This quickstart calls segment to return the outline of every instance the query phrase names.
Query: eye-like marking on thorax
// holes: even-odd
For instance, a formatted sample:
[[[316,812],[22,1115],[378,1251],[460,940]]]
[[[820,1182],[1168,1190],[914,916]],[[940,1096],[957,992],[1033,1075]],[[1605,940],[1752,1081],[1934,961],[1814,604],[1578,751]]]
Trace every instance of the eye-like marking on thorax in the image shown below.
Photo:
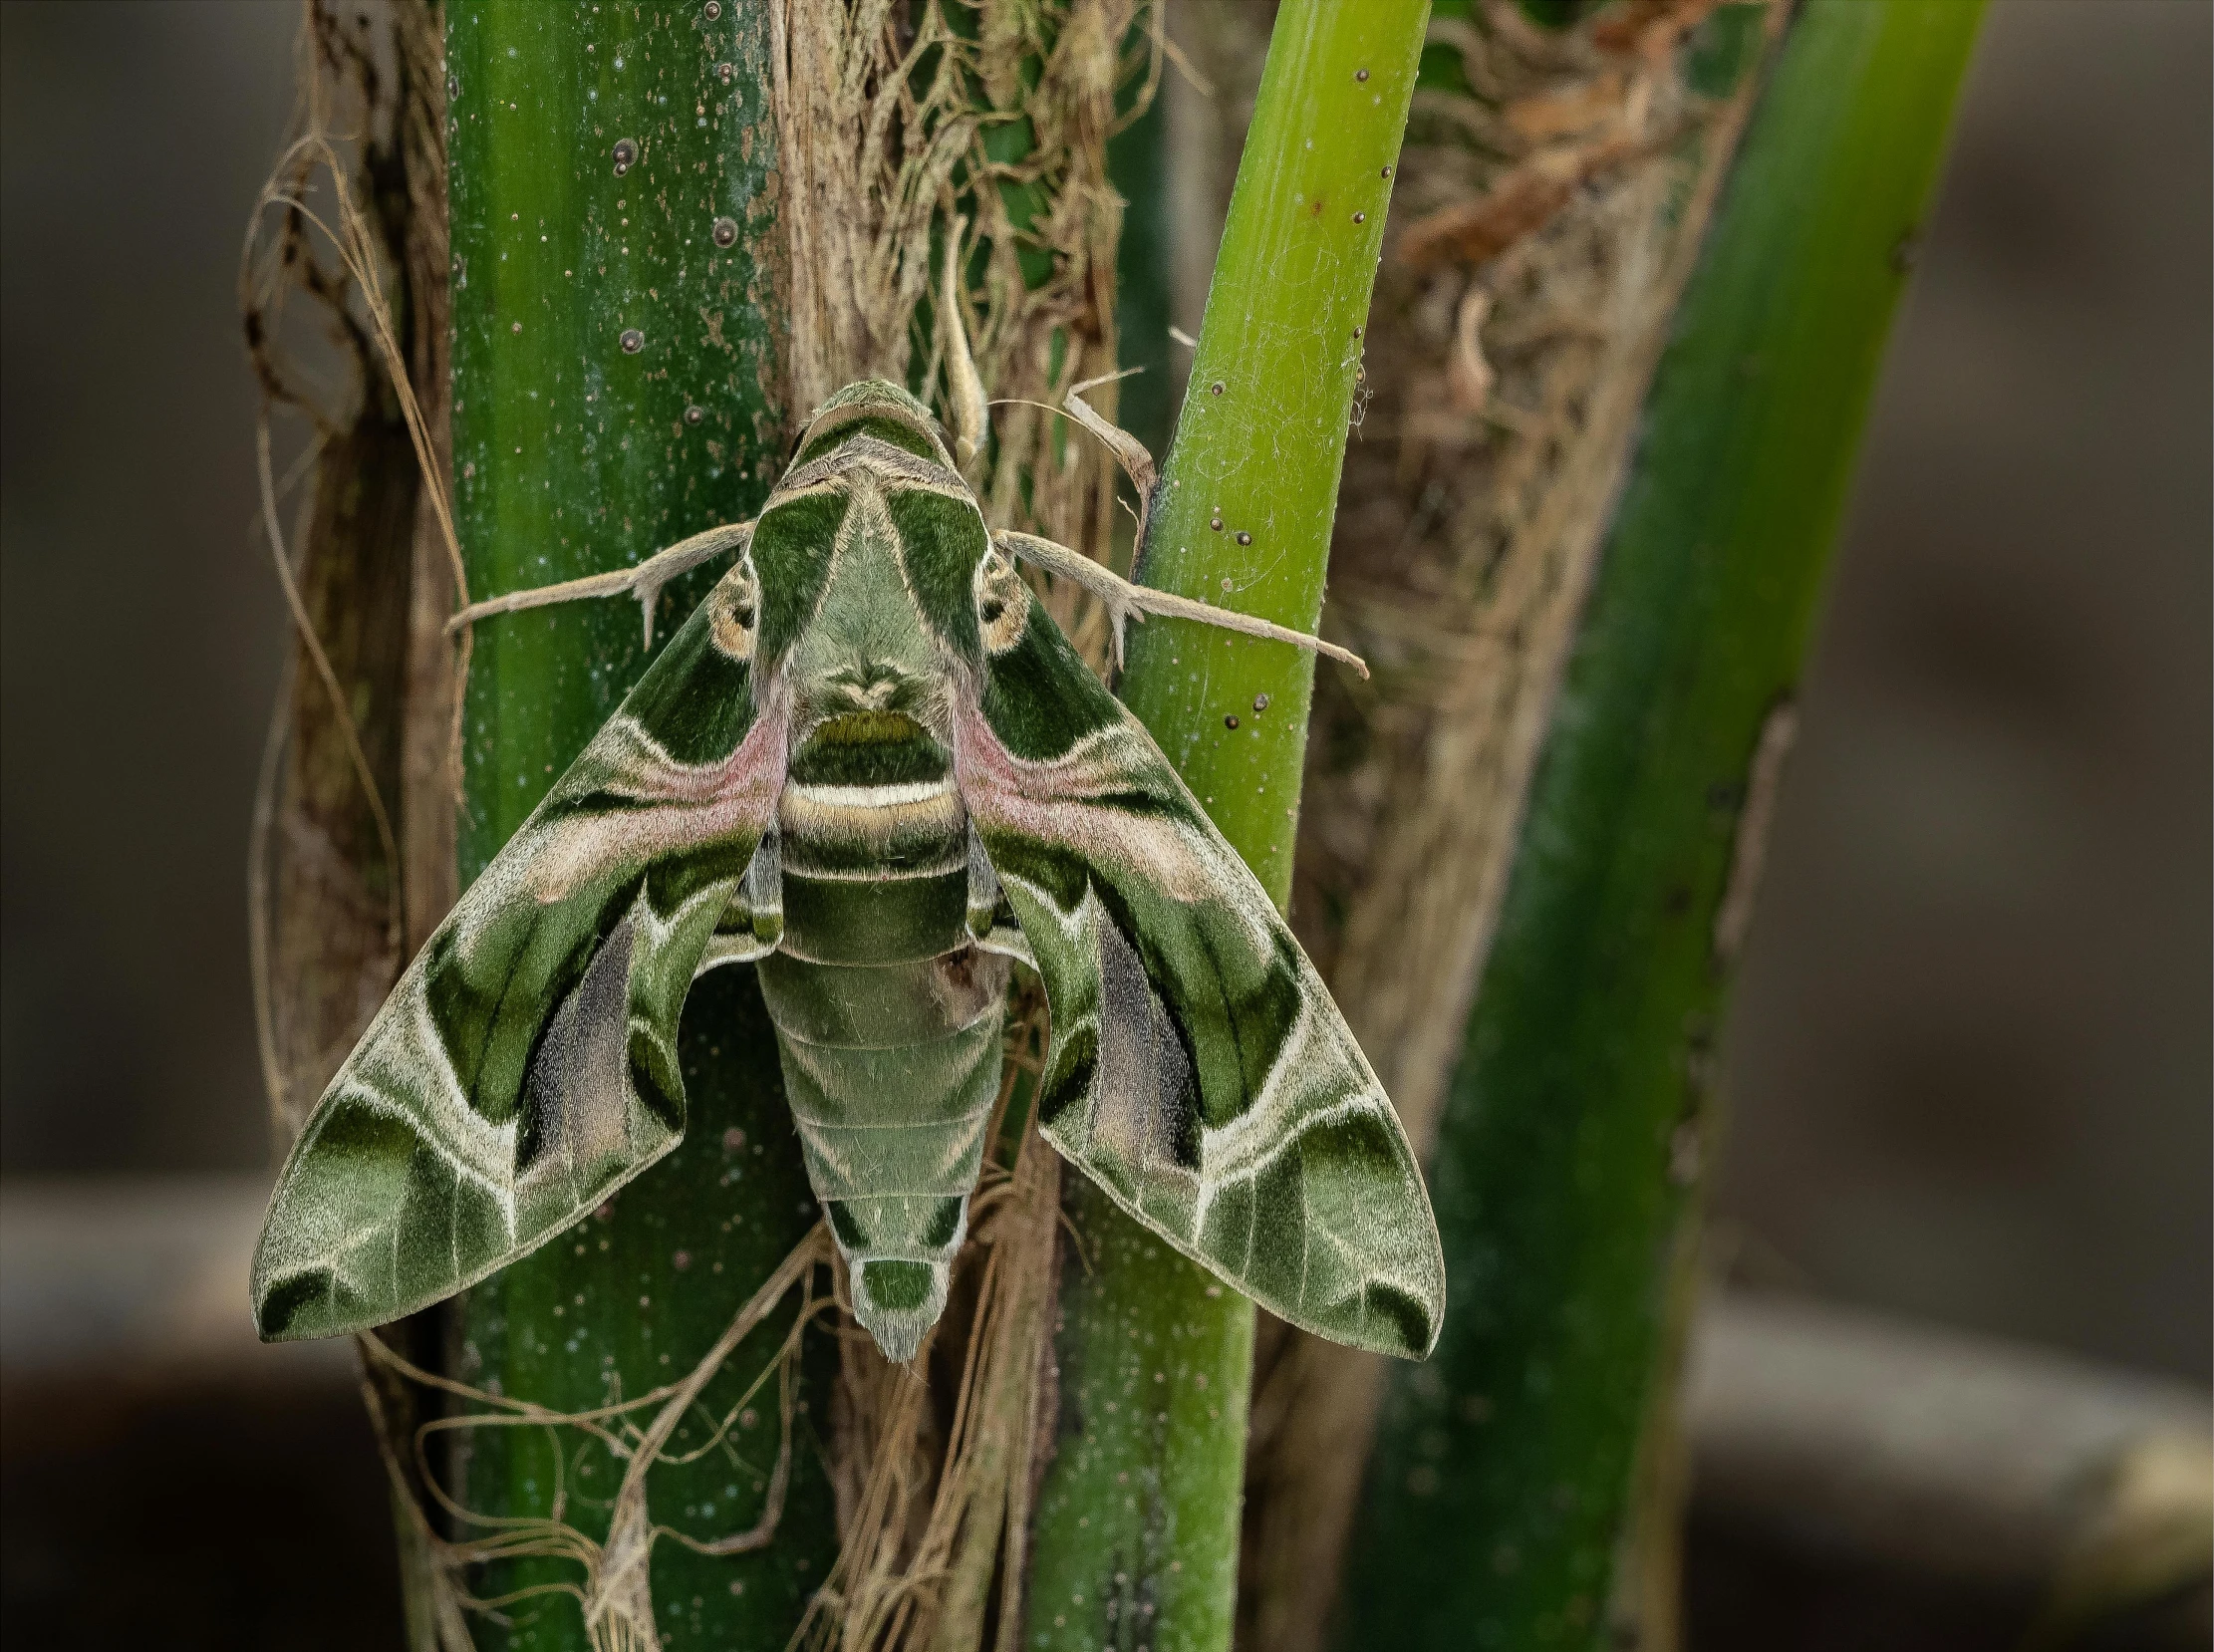
[[[759,582],[749,553],[720,581],[710,596],[710,633],[714,647],[725,656],[737,662],[751,662],[759,624]]]
[[[1022,639],[1030,618],[1032,594],[1011,563],[995,549],[989,549],[978,563],[973,580],[975,608],[983,646],[986,654],[997,657],[1013,647]]]

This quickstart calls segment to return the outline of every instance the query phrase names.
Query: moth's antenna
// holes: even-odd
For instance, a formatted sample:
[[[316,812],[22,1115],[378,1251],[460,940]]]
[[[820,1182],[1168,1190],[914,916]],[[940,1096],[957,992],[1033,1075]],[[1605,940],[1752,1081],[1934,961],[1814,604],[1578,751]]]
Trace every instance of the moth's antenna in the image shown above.
[[[485,618],[582,599],[634,594],[644,610],[645,644],[651,648],[656,604],[665,584],[718,556],[736,550],[741,556],[749,544],[755,524],[751,521],[716,527],[678,542],[636,566],[489,599],[464,607],[447,622],[447,632],[457,631]]]
[[[1207,624],[1246,635],[1290,644],[1347,664],[1365,680],[1371,674],[1361,657],[1317,637],[1250,616],[1129,582],[1075,550],[1036,536],[1001,530],[991,537],[1002,553],[1077,584],[1097,596],[1109,612],[1116,667],[1122,665],[1125,622],[1155,614]]]

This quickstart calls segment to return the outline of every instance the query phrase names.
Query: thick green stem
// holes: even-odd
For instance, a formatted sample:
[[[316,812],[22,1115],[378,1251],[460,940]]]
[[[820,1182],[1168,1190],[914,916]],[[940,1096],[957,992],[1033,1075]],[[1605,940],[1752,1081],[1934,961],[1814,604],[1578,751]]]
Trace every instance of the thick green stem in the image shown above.
[[[772,243],[776,126],[768,104],[766,16],[763,6],[568,7],[476,0],[448,7],[456,509],[472,595],[485,596],[629,565],[686,534],[753,514],[785,455],[776,356],[780,325],[758,249]],[[683,1378],[816,1219],[751,972],[722,970],[692,993],[681,1041],[690,1112],[685,1144],[586,1223],[459,1298],[449,1316],[448,1373],[468,1383],[567,1412],[597,1408]],[[587,603],[501,617],[479,626],[465,711],[466,809],[459,850],[464,880],[478,873],[621,698],[646,662],[635,606]],[[781,1645],[834,1552],[828,1492],[802,1415],[791,1488],[773,1543],[750,1552],[708,1557],[664,1534],[651,1554],[656,1614],[664,1646]],[[454,1437],[449,1475],[461,1504],[488,1520],[559,1517],[599,1541],[625,1465],[575,1431],[478,1429]],[[772,1379],[720,1447],[647,1477],[651,1520],[708,1542],[748,1528],[762,1515],[778,1452],[778,1394]],[[672,1454],[694,1450],[765,1365],[791,1322],[788,1309],[743,1343],[670,1442]],[[479,1619],[480,1642],[540,1648],[587,1644],[576,1598],[547,1591],[504,1607],[511,1629]],[[480,1568],[468,1581],[480,1595],[588,1584],[575,1560],[541,1555]],[[668,593],[657,629],[665,636],[717,573],[708,569]],[[456,1519],[451,1535],[478,1539],[494,1527]]]
[[[1808,0],[1788,34],[1647,402],[1644,439],[1615,519],[1521,834],[1522,847],[1466,1039],[1431,1177],[1452,1282],[1442,1342],[1428,1366],[1395,1372],[1347,1571],[1339,1645],[1529,1648],[1600,1643],[1642,1423],[1661,1381],[1673,1261],[1686,1247],[1711,1120],[1715,1038],[1800,667],[1883,339],[1931,187],[1978,11],[1964,0]]]
[[[1428,10],[1427,0],[1289,0],[1280,8],[1219,257],[1192,377],[1140,570],[1147,583],[1305,629],[1319,616],[1339,474],[1359,371],[1360,341]],[[1253,1308],[1120,1215],[1081,1178],[1071,1178],[1069,1204],[1085,1252],[1063,1272],[1058,1444],[1039,1502],[1028,1622],[1033,1648],[1223,1649],[1231,1635]],[[1248,864],[1280,903],[1287,896],[1312,674],[1310,655],[1177,622],[1154,619],[1136,632],[1121,690]]]

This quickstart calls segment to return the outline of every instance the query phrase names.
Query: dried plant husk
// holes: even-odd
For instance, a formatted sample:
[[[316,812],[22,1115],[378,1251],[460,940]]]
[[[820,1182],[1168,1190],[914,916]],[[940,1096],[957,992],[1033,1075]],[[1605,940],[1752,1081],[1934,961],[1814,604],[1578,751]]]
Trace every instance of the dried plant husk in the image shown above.
[[[437,9],[403,4],[376,29],[350,11],[306,5],[298,51],[299,98],[281,156],[254,210],[239,281],[247,351],[261,391],[261,431],[288,419],[303,451],[283,481],[265,469],[263,526],[295,623],[294,651],[274,714],[250,871],[255,904],[256,983],[273,1130],[280,1147],[289,1142],[418,941],[451,904],[451,855],[438,856],[438,819],[451,814],[454,779],[441,742],[451,719],[451,644],[442,634],[453,569],[422,462],[442,444],[446,369],[442,110]],[[293,491],[299,494],[289,534],[281,520]]]
[[[289,1146],[335,1069],[455,895],[453,732],[459,665],[443,622],[457,600],[458,557],[444,500],[448,367],[441,8],[406,0],[370,14],[311,1],[302,7],[295,106],[282,150],[250,221],[238,287],[247,349],[262,397],[256,424],[263,485],[262,527],[296,627],[272,719],[254,811],[249,864],[249,936],[264,1082],[277,1152]],[[379,1355],[424,1356],[436,1338],[430,1316],[420,1315],[363,1339],[365,1398],[391,1478],[413,1647],[459,1648],[468,1640],[407,1441],[423,1416],[417,1392],[394,1379]],[[273,423],[298,432],[302,452],[281,485],[271,461]],[[300,493],[288,536],[286,494]]]

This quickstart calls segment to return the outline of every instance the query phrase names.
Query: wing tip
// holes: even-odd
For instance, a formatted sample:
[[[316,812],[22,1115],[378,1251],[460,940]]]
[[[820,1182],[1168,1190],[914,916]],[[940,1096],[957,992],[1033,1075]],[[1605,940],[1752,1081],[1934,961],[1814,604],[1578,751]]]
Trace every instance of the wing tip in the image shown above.
[[[330,1268],[317,1267],[274,1280],[263,1278],[257,1268],[251,1295],[251,1312],[258,1338],[265,1343],[318,1339],[339,1334],[356,1327],[336,1321],[337,1282]]]
[[[1315,1334],[1372,1352],[1415,1362],[1427,1360],[1436,1348],[1443,1326],[1442,1291],[1413,1291],[1394,1281],[1371,1279],[1362,1284],[1349,1324],[1308,1326]]]

